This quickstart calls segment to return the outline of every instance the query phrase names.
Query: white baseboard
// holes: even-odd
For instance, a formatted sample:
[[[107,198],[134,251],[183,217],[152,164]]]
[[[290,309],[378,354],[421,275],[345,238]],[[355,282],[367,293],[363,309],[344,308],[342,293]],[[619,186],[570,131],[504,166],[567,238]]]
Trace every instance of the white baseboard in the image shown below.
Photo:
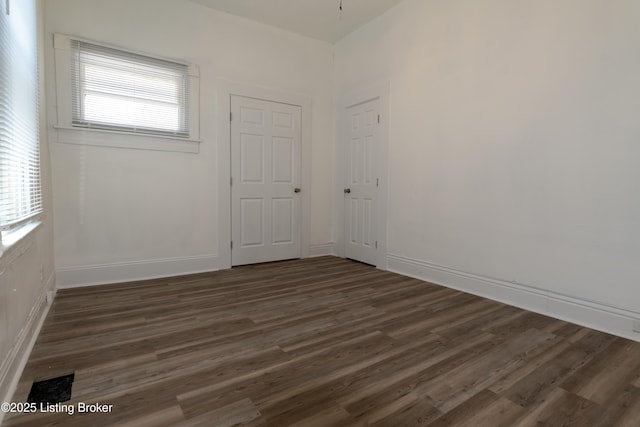
[[[315,257],[331,255],[336,255],[334,251],[334,245],[333,241],[328,243],[320,244],[316,244],[310,245],[309,250],[309,257]]]
[[[0,402],[11,402],[17,386],[47,315],[51,304],[47,302],[47,295],[55,296],[54,290],[54,274],[51,274],[48,279],[30,313],[27,319],[25,326],[21,331],[16,340],[16,343],[0,366]],[[3,419],[6,414],[0,410],[0,424],[2,424]]]
[[[500,280],[476,275],[451,268],[427,262],[389,254],[388,259],[388,270],[411,277],[494,300],[559,319],[640,342],[640,333],[633,332],[633,326],[640,318],[640,313],[630,311],[615,307],[517,283],[512,283]]]
[[[148,260],[73,267],[64,267],[56,270],[57,284],[58,289],[88,286],[150,279],[206,272],[218,270],[218,260],[216,255],[204,255],[200,256]]]

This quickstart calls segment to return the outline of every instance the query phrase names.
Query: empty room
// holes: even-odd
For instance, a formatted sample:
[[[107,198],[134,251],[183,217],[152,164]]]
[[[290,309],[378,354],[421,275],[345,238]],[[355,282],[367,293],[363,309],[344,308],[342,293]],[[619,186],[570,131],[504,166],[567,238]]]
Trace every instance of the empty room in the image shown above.
[[[629,0],[0,0],[0,425],[5,426],[489,426],[640,426],[640,119],[640,1]]]

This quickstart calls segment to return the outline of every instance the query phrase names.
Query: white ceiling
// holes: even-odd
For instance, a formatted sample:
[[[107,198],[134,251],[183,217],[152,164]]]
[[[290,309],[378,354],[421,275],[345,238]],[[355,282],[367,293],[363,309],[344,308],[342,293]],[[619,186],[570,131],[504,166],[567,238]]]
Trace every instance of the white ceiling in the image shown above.
[[[403,0],[342,0],[342,11],[339,10],[340,0],[190,0],[211,8],[248,18],[269,25],[332,43],[339,41],[343,37]]]

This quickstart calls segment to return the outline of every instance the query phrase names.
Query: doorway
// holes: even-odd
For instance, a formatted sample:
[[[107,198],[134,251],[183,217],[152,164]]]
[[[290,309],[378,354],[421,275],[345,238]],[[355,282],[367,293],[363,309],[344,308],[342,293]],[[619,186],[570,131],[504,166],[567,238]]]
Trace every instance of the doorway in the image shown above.
[[[301,258],[301,193],[301,106],[238,95],[230,95],[231,182],[231,262],[232,266],[297,258]]]
[[[346,120],[346,131],[344,141],[347,146],[342,150],[345,155],[345,185],[343,190],[345,201],[345,221],[345,257],[376,266],[378,262],[378,238],[377,234],[378,192],[380,183],[378,171],[380,112],[380,99],[376,98],[346,107],[344,112]]]

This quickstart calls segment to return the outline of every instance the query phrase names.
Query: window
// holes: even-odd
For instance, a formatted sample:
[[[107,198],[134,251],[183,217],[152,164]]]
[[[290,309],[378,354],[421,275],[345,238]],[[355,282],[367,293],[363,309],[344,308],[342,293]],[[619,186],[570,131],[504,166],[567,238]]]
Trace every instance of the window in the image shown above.
[[[180,144],[186,142],[197,143],[198,131],[198,81],[197,68],[181,62],[157,58],[56,34],[55,41],[58,107],[58,124],[59,142],[84,143],[95,145],[111,145],[124,146],[131,143],[131,148],[168,149],[172,151],[171,141]],[[191,151],[188,145],[179,151]],[[74,130],[85,132],[79,136]]]
[[[40,176],[39,137],[39,112],[37,25],[35,0],[12,2],[10,11],[8,2],[1,2],[4,7],[0,6],[0,227],[2,234],[15,229],[32,219],[43,210]]]
[[[166,134],[188,137],[188,106],[189,90],[187,65],[160,60],[141,55],[133,54],[72,39],[71,43],[72,55],[71,75],[72,83],[72,122],[74,126],[121,130],[133,132]]]

